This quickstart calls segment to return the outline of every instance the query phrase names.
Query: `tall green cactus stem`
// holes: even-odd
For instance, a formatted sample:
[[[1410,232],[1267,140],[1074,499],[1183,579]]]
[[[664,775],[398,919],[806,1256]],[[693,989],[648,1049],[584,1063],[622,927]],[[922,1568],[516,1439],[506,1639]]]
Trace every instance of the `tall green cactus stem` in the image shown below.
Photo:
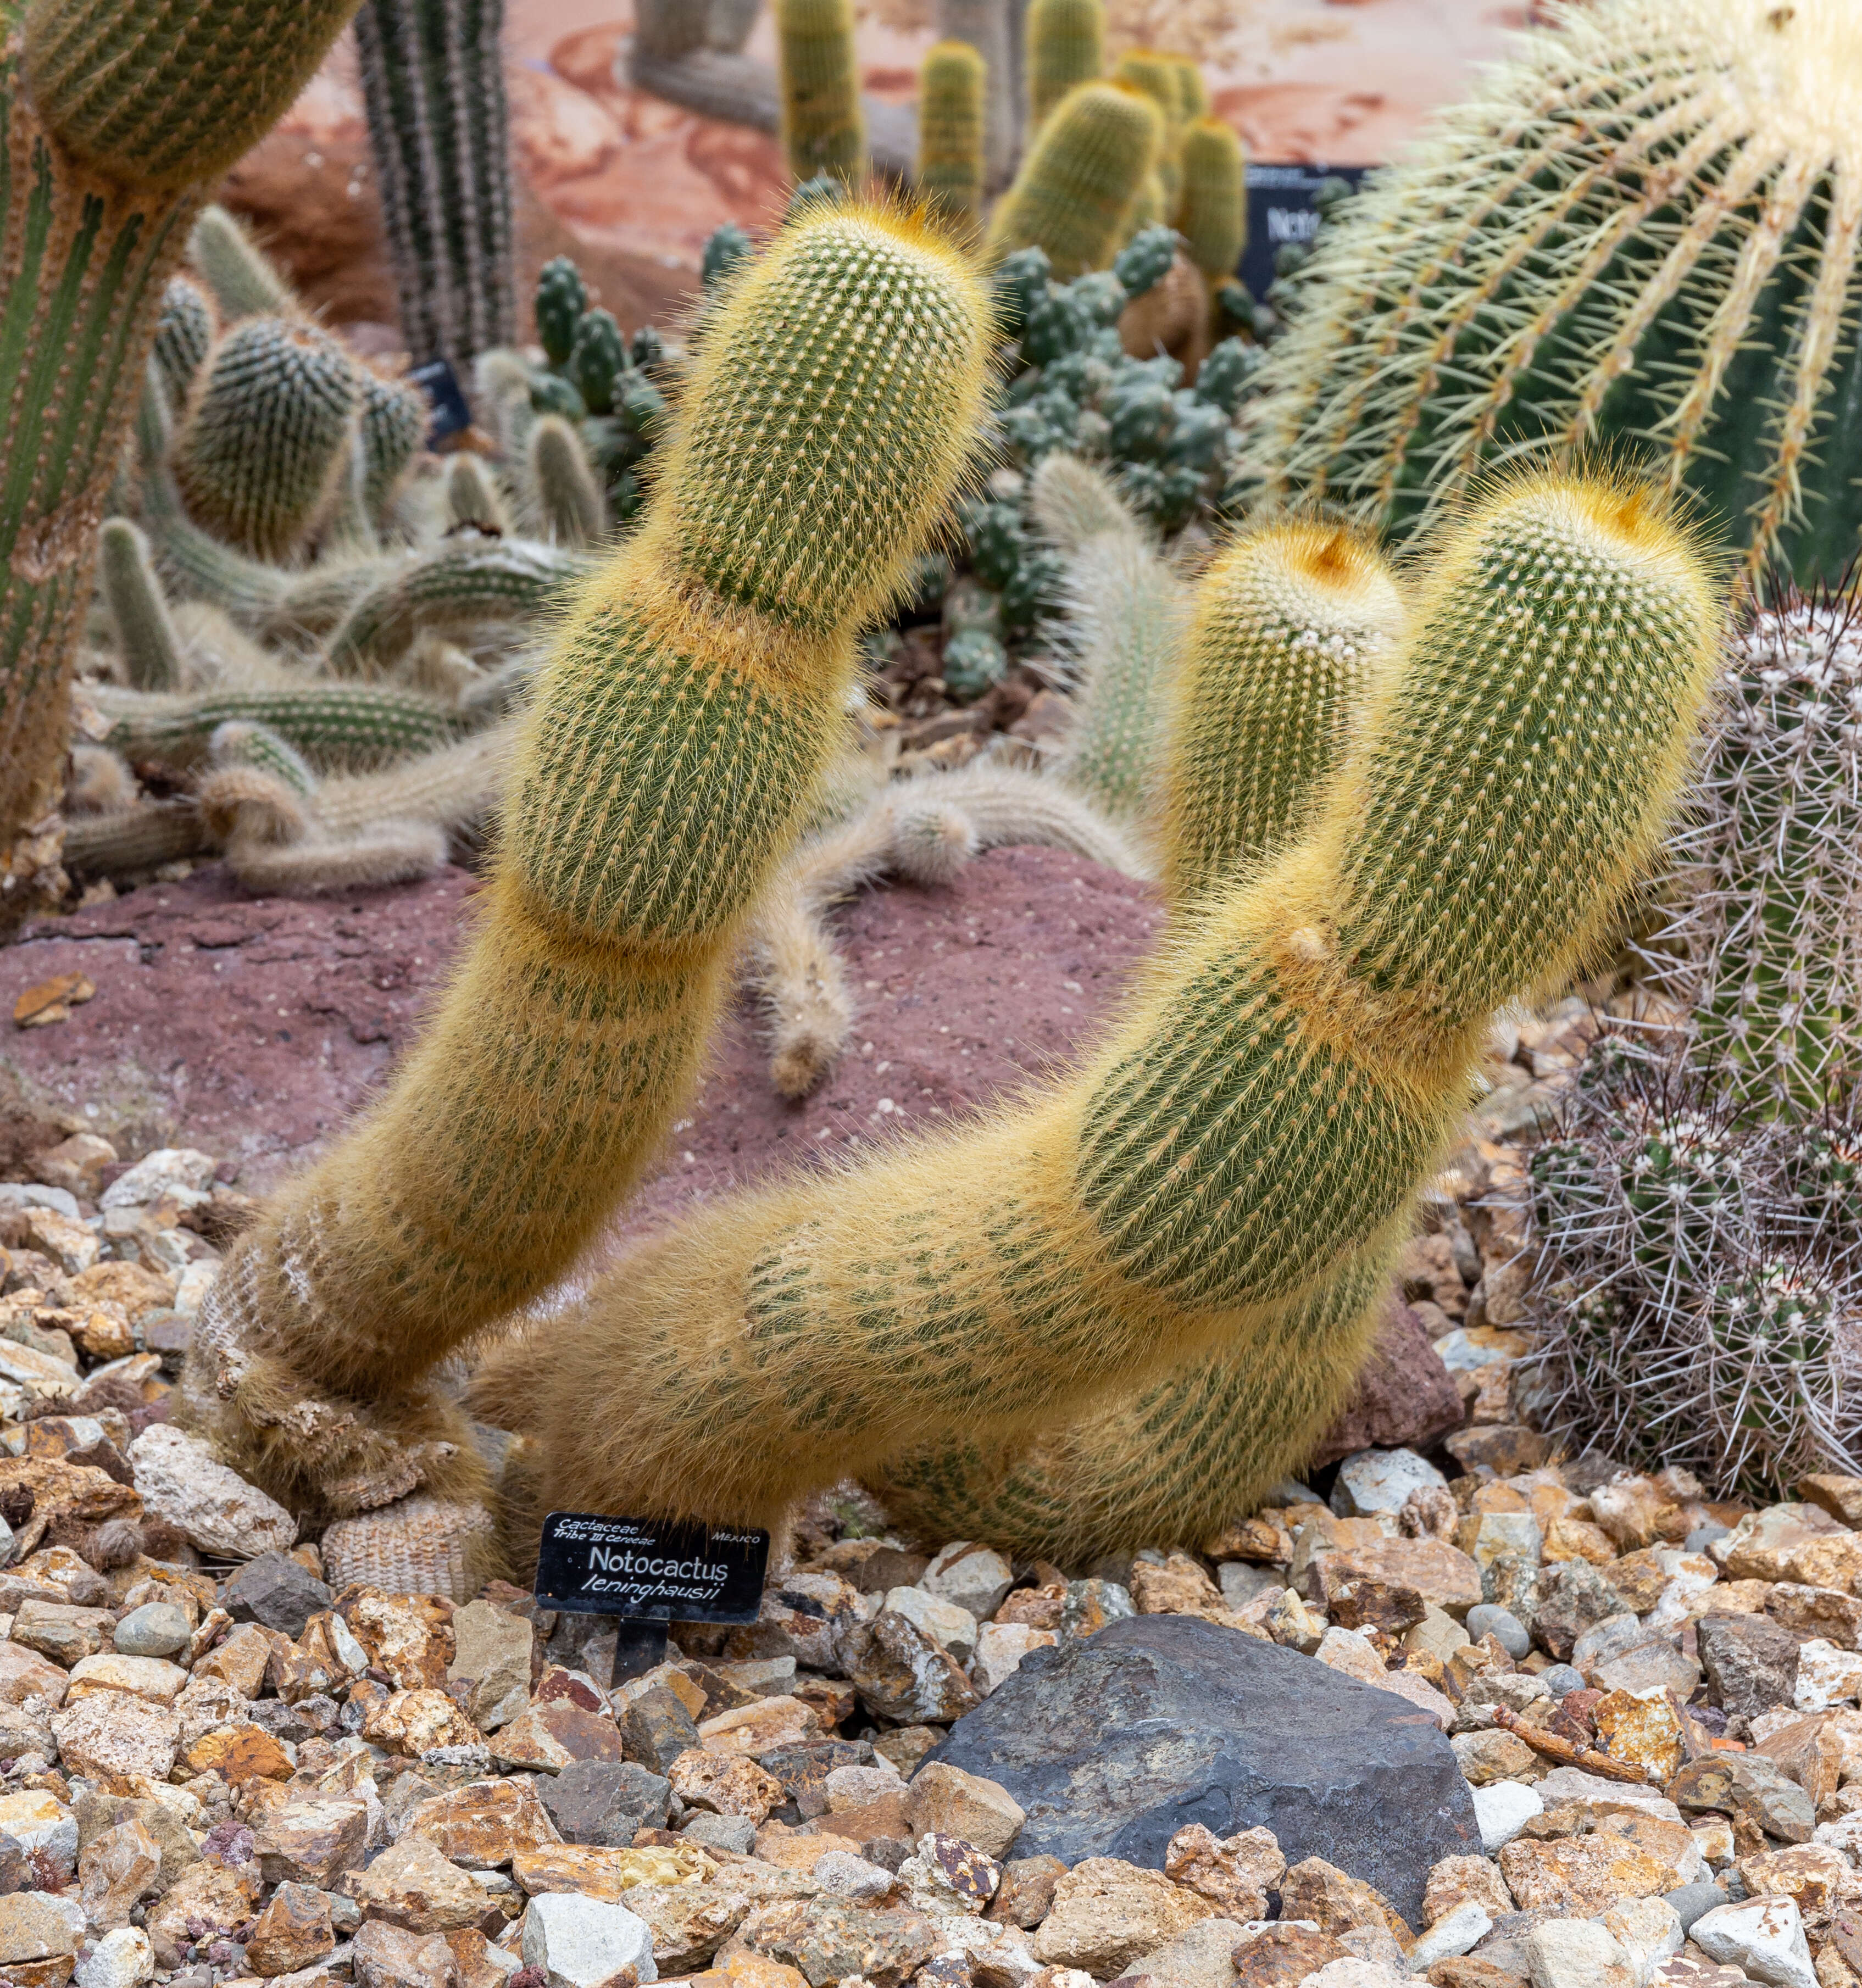
[[[980,218],[985,177],[983,108],[985,78],[982,57],[967,42],[951,40],[938,42],[928,52],[920,70],[919,97],[919,149],[916,175],[918,188],[927,201],[964,229],[974,231]]]
[[[937,0],[936,25],[940,42],[959,42],[972,48],[981,61],[983,181],[990,191],[1006,185],[1014,167],[1018,134],[1017,64],[1011,24],[1012,6],[1002,0]]]
[[[351,11],[354,0],[207,0],[182,9],[145,0],[0,0],[0,191],[5,213],[0,259],[0,924],[12,921],[56,855],[45,827],[63,776],[68,671],[90,592],[97,527],[139,396],[162,292],[178,260],[205,183],[229,166],[292,100]]]
[[[1224,887],[1305,824],[1342,756],[1346,735],[1380,671],[1392,662],[1403,631],[1404,606],[1394,579],[1369,543],[1340,527],[1299,522],[1265,526],[1240,539],[1211,566],[1197,593],[1194,624],[1173,688],[1160,839],[1166,855],[1166,885],[1174,903],[1186,905]]]
[[[868,172],[867,146],[851,0],[775,0],[781,135],[790,173],[798,183],[826,173],[848,187],[858,184]]]
[[[591,562],[566,549],[526,539],[461,537],[387,572],[357,597],[330,640],[330,667],[344,675],[374,674],[393,664],[422,634],[463,640],[486,627],[525,620],[564,598],[575,582],[589,575]]]
[[[1163,195],[1162,219],[1167,223],[1174,218],[1181,196],[1182,173],[1180,154],[1183,124],[1183,98],[1174,57],[1148,50],[1132,49],[1121,56],[1112,70],[1112,79],[1149,96],[1157,107],[1163,122],[1161,138],[1154,164]]]
[[[1176,75],[1180,100],[1180,120],[1187,126],[1210,117],[1210,106],[1206,82],[1200,65],[1192,58],[1177,54],[1166,56]]]
[[[640,1175],[692,1080],[746,918],[804,818],[843,729],[859,625],[897,595],[954,498],[980,428],[987,379],[990,306],[967,262],[931,232],[882,210],[813,209],[736,279],[709,323],[642,527],[575,598],[528,711],[485,919],[434,1025],[383,1104],[333,1155],[284,1193],[238,1246],[205,1314],[185,1382],[185,1412],[245,1469],[303,1508],[354,1509],[386,1503],[425,1482],[440,1496],[482,1488],[463,1422],[421,1377],[452,1346],[548,1286],[597,1233],[616,1196]]]
[[[501,46],[504,0],[364,0],[355,22],[371,140],[405,338],[417,362],[444,357],[464,384],[476,353],[513,342],[516,322],[508,110]]]
[[[1078,84],[1100,79],[1105,68],[1105,14],[1104,0],[1031,0],[1025,21],[1026,67],[1028,80],[1031,136],[1040,128],[1056,105]]]
[[[99,576],[102,593],[116,630],[130,685],[137,689],[157,691],[180,690],[185,680],[181,647],[164,595],[153,568],[147,539],[136,525],[120,518],[107,520],[101,529]]]
[[[1191,259],[1207,277],[1217,282],[1235,276],[1247,239],[1246,159],[1242,142],[1232,127],[1220,120],[1206,118],[1190,125],[1183,137],[1181,150],[1183,184],[1178,223]]]
[[[355,368],[336,341],[307,322],[259,317],[237,323],[214,353],[175,449],[174,474],[193,519],[239,549],[266,560],[282,560],[296,550],[336,497],[361,388]]]
[[[289,285],[272,265],[240,220],[215,203],[202,209],[190,234],[187,258],[211,289],[222,314],[229,321],[248,316],[289,316],[297,313],[300,306]]]
[[[1688,828],[1677,840],[1667,899],[1675,915],[1652,963],[1664,987],[1689,1010],[1701,1060],[1742,1103],[1762,1113],[1803,1120],[1844,1099],[1862,1077],[1862,786],[1854,715],[1862,700],[1862,649],[1854,597],[1788,601],[1729,647],[1725,688]]]
[[[537,1513],[554,1506],[751,1519],[935,1434],[980,1438],[1044,1423],[1105,1390],[1218,1349],[1281,1371],[1286,1309],[1356,1254],[1391,1242],[1461,1121],[1492,1007],[1586,958],[1661,837],[1717,665],[1720,576],[1654,502],[1627,489],[1535,478],[1493,493],[1445,541],[1428,574],[1403,659],[1308,833],[1191,921],[1096,1056],[1067,1084],[987,1121],[823,1182],[794,1182],[713,1205],[634,1254],[548,1324],[547,1344],[524,1370]],[[1331,1383],[1348,1379],[1364,1344],[1355,1331],[1299,1348]]]
[[[1108,265],[1126,235],[1130,211],[1155,164],[1164,130],[1162,117],[1149,97],[1121,85],[1095,83],[1080,86],[1056,107],[1035,139],[1012,186],[997,204],[987,238],[987,253],[994,262],[1021,248],[1038,245],[1048,255],[1055,276],[1063,280]]]
[[[316,766],[336,768],[370,766],[449,744],[472,728],[471,716],[434,699],[390,687],[311,681],[300,686],[248,690],[222,688],[182,695],[143,694],[98,690],[96,698],[111,725],[104,743],[131,757],[161,759],[183,766],[205,758],[215,731],[229,721],[246,721],[268,726]]]
[[[171,279],[164,289],[153,345],[153,357],[171,409],[185,407],[195,377],[207,359],[217,333],[213,306],[199,288],[182,276]]]
[[[559,416],[540,418],[531,431],[527,445],[527,467],[533,506],[544,535],[557,544],[574,550],[595,543],[605,534],[607,523],[604,500],[576,429]]]
[[[361,498],[371,520],[378,529],[389,522],[396,494],[425,440],[429,420],[428,403],[418,388],[405,380],[385,378],[367,368],[358,369],[360,399],[357,426],[361,456]]]
[[[1730,522],[1750,576],[1776,561],[1809,583],[1837,574],[1858,549],[1862,490],[1850,471],[1862,440],[1862,14],[1845,0],[1766,7],[1756,0],[1608,0],[1559,10],[1554,26],[1531,35],[1397,167],[1380,176],[1322,235],[1300,278],[1287,333],[1269,352],[1247,455],[1268,498],[1322,498],[1373,526],[1405,535],[1480,472],[1539,441],[1565,448],[1620,445],[1655,459],[1664,481]]]

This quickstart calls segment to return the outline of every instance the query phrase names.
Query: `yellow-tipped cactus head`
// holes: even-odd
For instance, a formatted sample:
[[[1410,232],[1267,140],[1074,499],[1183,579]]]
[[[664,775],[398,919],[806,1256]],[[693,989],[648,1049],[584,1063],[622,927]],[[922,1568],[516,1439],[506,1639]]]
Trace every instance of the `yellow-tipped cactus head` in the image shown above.
[[[35,0],[24,9],[25,73],[34,109],[71,155],[105,176],[146,188],[177,188],[212,178],[231,167],[289,106],[316,70],[333,37],[356,10],[357,0],[189,0],[189,4],[128,7],[119,0]]]
[[[880,207],[807,208],[756,263],[746,265],[713,316],[684,400],[689,414],[664,469],[654,514],[679,564],[727,598],[799,626],[838,629],[865,618],[893,597],[966,473],[986,394],[992,306],[970,262],[933,227]]]
[[[1270,523],[1242,536],[1212,563],[1200,586],[1187,653],[1174,690],[1162,836],[1170,895],[1180,903],[1234,881],[1246,865],[1281,845],[1306,824],[1342,756],[1349,729],[1377,675],[1391,666],[1404,629],[1405,607],[1394,576],[1369,539],[1338,526],[1303,520]]]

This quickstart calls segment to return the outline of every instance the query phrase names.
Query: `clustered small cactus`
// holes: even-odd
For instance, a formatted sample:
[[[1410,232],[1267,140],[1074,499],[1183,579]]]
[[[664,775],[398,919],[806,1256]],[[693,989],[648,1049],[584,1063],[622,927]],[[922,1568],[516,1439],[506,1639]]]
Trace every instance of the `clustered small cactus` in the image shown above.
[[[1664,897],[1670,916],[1646,956],[1661,1026],[1610,1030],[1592,1053],[1561,1124],[1531,1158],[1545,1415],[1555,1423],[1629,1461],[1677,1461],[1724,1492],[1771,1490],[1810,1471],[1862,1468],[1862,1131],[1857,949],[1862,929],[1862,807],[1856,726],[1862,712],[1862,638],[1853,593],[1794,596],[1762,614],[1730,645],[1719,705],[1689,816],[1671,843]]]

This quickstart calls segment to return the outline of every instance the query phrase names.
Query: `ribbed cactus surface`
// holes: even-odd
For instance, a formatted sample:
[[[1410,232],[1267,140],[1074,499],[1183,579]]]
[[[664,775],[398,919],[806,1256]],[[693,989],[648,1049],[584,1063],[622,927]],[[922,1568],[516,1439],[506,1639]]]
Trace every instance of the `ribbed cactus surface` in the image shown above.
[[[944,40],[929,49],[920,69],[918,110],[919,147],[916,176],[919,191],[933,206],[965,227],[974,227],[981,211],[985,174],[984,140],[984,70],[982,56],[967,42]]]
[[[1046,252],[1056,276],[1064,279],[1107,266],[1129,232],[1132,211],[1163,140],[1163,119],[1150,99],[1138,91],[1109,83],[1081,85],[1057,106],[1037,136],[1012,185],[997,205],[987,235],[987,252],[993,261],[1023,248],[1038,245]]]
[[[398,295],[402,331],[416,363],[443,357],[464,384],[476,353],[513,342],[516,323],[508,109],[503,64],[503,0],[364,0],[355,22],[372,153],[380,181],[383,218]]]
[[[184,276],[172,278],[164,289],[154,337],[152,356],[174,410],[183,407],[194,380],[212,349],[216,330],[212,307],[199,287]]]
[[[256,317],[237,323],[213,353],[177,447],[174,471],[188,509],[195,520],[239,549],[265,559],[283,560],[296,549],[332,500],[344,462],[361,388],[356,369],[334,340],[306,321]]]
[[[1030,0],[1025,19],[1026,63],[1031,130],[1038,130],[1054,107],[1078,83],[1100,79],[1105,68],[1105,10],[1103,0]]]
[[[148,541],[139,528],[126,519],[106,520],[100,533],[100,588],[115,627],[130,682],[137,689],[159,691],[179,689],[183,673],[180,641],[151,558]]]
[[[185,8],[148,0],[0,0],[0,445],[6,472],[0,492],[0,926],[12,922],[56,854],[46,835],[66,746],[66,687],[82,613],[89,599],[97,526],[139,397],[160,305],[207,182],[226,167],[294,98],[348,15],[353,0],[203,0]]]
[[[427,401],[418,387],[405,380],[384,377],[367,369],[358,369],[357,441],[361,452],[361,497],[370,519],[377,525],[385,522],[398,486],[418,453],[427,432],[429,417]]]
[[[188,1412],[249,1470],[300,1505],[325,1511],[381,1505],[424,1483],[438,1496],[479,1486],[462,1423],[420,1377],[452,1345],[548,1286],[573,1260],[648,1160],[692,1081],[749,911],[802,823],[843,729],[858,623],[887,600],[946,513],[980,431],[987,375],[988,303],[965,260],[916,224],[859,208],[817,208],[791,228],[714,309],[645,522],[563,615],[520,741],[486,919],[438,1018],[378,1110],[323,1164],[282,1195],[239,1245],[209,1304],[185,1384]]]
[[[1175,685],[1165,756],[1165,795],[1160,834],[1172,901],[1185,904],[1223,886],[1298,829],[1319,800],[1379,671],[1391,665],[1403,631],[1403,606],[1394,579],[1370,543],[1340,528],[1301,522],[1263,527],[1242,537],[1214,563],[1197,593],[1195,619]]]
[[[1855,326],[1862,313],[1862,16],[1848,0],[1605,0],[1564,8],[1434,126],[1403,163],[1383,173],[1321,235],[1263,374],[1248,455],[1266,497],[1323,499],[1369,523],[1406,533],[1494,461],[1535,443],[1617,448],[1650,460],[1668,487],[1691,492],[1745,549],[1749,573],[1777,561],[1804,580],[1836,575],[1859,547],[1862,492],[1850,471],[1862,438]]]
[[[1181,190],[1180,139],[1184,105],[1176,62],[1172,56],[1148,49],[1127,49],[1112,67],[1112,80],[1148,96],[1157,108],[1162,122],[1160,140],[1153,165],[1164,197],[1161,218],[1167,222],[1175,214]]]
[[[1216,281],[1235,276],[1248,238],[1245,150],[1234,129],[1220,120],[1204,118],[1190,125],[1183,135],[1181,147],[1182,193],[1177,220],[1191,259],[1206,276]]]
[[[859,69],[851,0],[774,0],[777,42],[781,136],[790,173],[800,183],[824,173],[851,187],[863,179],[868,167],[864,113],[861,104]]]

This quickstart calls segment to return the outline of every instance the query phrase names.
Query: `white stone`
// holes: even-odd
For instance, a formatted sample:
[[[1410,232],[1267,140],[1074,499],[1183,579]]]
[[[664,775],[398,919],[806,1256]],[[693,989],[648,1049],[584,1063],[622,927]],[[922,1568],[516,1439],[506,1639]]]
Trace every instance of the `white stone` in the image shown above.
[[[1793,1899],[1768,1897],[1717,1908],[1694,1922],[1688,1936],[1712,1959],[1741,1966],[1749,1977],[1776,1988],[1817,1988],[1817,1982],[1797,1905]]]
[[[1379,1513],[1399,1513],[1413,1490],[1447,1487],[1444,1476],[1420,1456],[1408,1449],[1367,1449],[1348,1456],[1339,1465],[1331,1496],[1332,1508],[1342,1516],[1369,1516]]]
[[[531,1898],[523,1919],[521,1950],[523,1963],[544,1969],[547,1988],[596,1988],[628,1965],[635,1968],[641,1983],[657,1980],[650,1929],[643,1919],[624,1908],[577,1893],[548,1893]]]
[[[147,1155],[106,1188],[99,1200],[100,1209],[137,1208],[165,1198],[171,1198],[187,1206],[210,1198],[208,1192],[217,1165],[212,1157],[194,1149],[162,1148]]]
[[[1523,1943],[1533,1988],[1636,1988],[1633,1961],[1606,1927],[1593,1920],[1552,1919],[1529,1930]]]
[[[59,1397],[76,1392],[83,1384],[77,1368],[46,1352],[13,1341],[0,1340],[0,1379],[14,1384],[28,1395]]]
[[[1532,1817],[1543,1812],[1545,1804],[1535,1790],[1516,1781],[1499,1780],[1485,1787],[1470,1789],[1484,1852],[1491,1858],[1515,1838]]]
[[[110,1932],[97,1940],[87,1956],[78,1961],[76,1969],[76,1988],[138,1988],[154,1978],[154,1959],[148,1936],[139,1928],[130,1926]]]
[[[221,1263],[217,1260],[190,1260],[179,1270],[172,1309],[188,1316],[198,1315],[218,1275]]]
[[[1857,1810],[1816,1826],[1812,1841],[1837,1849],[1852,1862],[1862,1864],[1862,1810]]]
[[[869,1765],[849,1764],[831,1770],[824,1780],[823,1791],[828,1799],[831,1812],[851,1810],[894,1794],[902,1794],[906,1783],[892,1763],[881,1758]]]
[[[992,1617],[1013,1584],[1014,1572],[1008,1561],[992,1549],[969,1542],[954,1542],[943,1547],[916,1584],[928,1593],[965,1609],[980,1623]]]
[[[34,1207],[47,1208],[75,1222],[81,1219],[76,1196],[67,1189],[39,1183],[26,1184],[0,1183],[0,1208],[21,1210]]]
[[[1850,1652],[1823,1638],[1811,1638],[1800,1645],[1799,1666],[1794,1692],[1794,1706],[1799,1712],[1810,1713],[1828,1710],[1840,1704],[1854,1701],[1862,1687],[1862,1652]]]
[[[1649,1982],[1663,1963],[1681,1951],[1685,1936],[1677,1912],[1664,1897],[1653,1896],[1621,1901],[1600,1915],[1599,1922],[1608,1929],[1629,1956],[1635,1970],[1637,1988]]]
[[[293,1515],[216,1460],[205,1443],[166,1423],[149,1427],[130,1445],[128,1454],[136,1489],[149,1511],[177,1526],[197,1548],[235,1558],[251,1559],[268,1551],[286,1552],[296,1541],[298,1526]]]
[[[980,1694],[988,1696],[1018,1668],[1024,1657],[1033,1649],[1053,1646],[1058,1641],[1056,1632],[1022,1624],[990,1622],[982,1625],[978,1632],[975,1655],[969,1668],[972,1681]]]
[[[1383,1963],[1349,1956],[1331,1961],[1304,1978],[1298,1988],[1407,1988],[1407,1976]]]
[[[1614,1782],[1573,1767],[1559,1767],[1543,1777],[1536,1787],[1549,1807],[1565,1802],[1588,1802],[1629,1808],[1664,1821],[1680,1824],[1684,1821],[1677,1806],[1655,1787],[1644,1784]]]
[[[1382,1688],[1387,1672],[1383,1659],[1366,1638],[1356,1631],[1331,1626],[1326,1628],[1315,1654],[1319,1661],[1339,1672],[1376,1688]]]
[[[905,1616],[937,1644],[947,1650],[961,1664],[967,1664],[976,1650],[978,1625],[977,1617],[970,1610],[916,1585],[897,1587],[886,1592],[884,1605]]]
[[[815,1861],[810,1874],[825,1892],[858,1905],[870,1905],[885,1898],[893,1889],[896,1881],[892,1872],[849,1851],[828,1851]]]
[[[1411,1973],[1423,1974],[1437,1960],[1466,1954],[1491,1930],[1493,1922],[1490,1915],[1477,1902],[1470,1899],[1435,1921],[1417,1939],[1407,1957]]]
[[[0,1831],[15,1837],[27,1852],[44,1852],[68,1871],[75,1868],[78,1851],[78,1826],[74,1814],[47,1791],[23,1791],[0,1798]]]

